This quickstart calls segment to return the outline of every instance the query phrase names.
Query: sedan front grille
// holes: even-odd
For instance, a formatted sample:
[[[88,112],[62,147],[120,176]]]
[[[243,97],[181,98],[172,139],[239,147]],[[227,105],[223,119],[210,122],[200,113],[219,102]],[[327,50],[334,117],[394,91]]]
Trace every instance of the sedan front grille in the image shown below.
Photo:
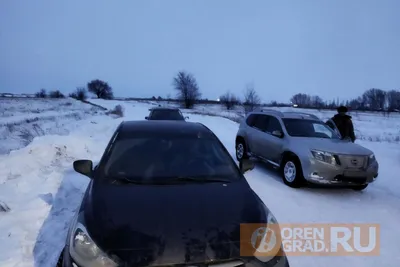
[[[343,155],[342,155],[339,155],[339,158],[342,166],[346,168],[355,169],[366,168],[366,166],[368,163],[368,157],[364,156]]]

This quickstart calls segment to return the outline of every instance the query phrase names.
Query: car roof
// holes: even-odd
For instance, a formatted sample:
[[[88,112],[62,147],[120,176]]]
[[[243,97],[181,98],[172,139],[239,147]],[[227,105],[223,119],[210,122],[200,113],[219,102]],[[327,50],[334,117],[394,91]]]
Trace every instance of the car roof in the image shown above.
[[[178,111],[179,109],[180,108],[172,107],[152,107],[154,108],[150,108],[149,111],[158,110],[163,110]]]
[[[282,112],[277,110],[267,109],[262,109],[259,111],[251,112],[251,114],[271,115],[274,116],[284,119],[286,118],[289,119],[300,119],[309,120],[320,121],[320,118],[319,118],[315,115],[307,113],[294,111],[288,111]]]
[[[216,138],[212,131],[202,124],[201,123],[181,121],[171,120],[166,121],[160,120],[155,121],[149,120],[139,120],[137,121],[125,121],[121,123],[118,132],[118,136],[123,139],[127,138],[138,137],[181,137],[204,138]]]

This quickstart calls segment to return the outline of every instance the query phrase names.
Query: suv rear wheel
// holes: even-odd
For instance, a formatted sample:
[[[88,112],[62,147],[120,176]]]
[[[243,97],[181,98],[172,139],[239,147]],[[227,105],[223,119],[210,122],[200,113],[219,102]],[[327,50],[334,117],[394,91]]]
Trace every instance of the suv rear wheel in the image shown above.
[[[303,179],[302,169],[299,161],[297,157],[293,156],[291,156],[286,158],[282,161],[281,170],[282,177],[285,184],[291,187],[296,188],[300,187],[302,185],[304,178]]]
[[[243,139],[238,139],[236,143],[236,157],[238,161],[241,161],[243,159],[247,159],[248,157],[247,152],[247,148],[245,143]]]

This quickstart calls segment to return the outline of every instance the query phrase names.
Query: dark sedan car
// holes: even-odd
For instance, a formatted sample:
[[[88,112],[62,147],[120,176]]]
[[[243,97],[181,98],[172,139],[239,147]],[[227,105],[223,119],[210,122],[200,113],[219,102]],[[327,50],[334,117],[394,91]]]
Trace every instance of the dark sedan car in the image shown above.
[[[178,108],[168,107],[156,107],[148,110],[150,111],[149,115],[144,118],[147,120],[171,120],[186,121],[184,120],[189,118],[188,117],[184,117],[180,110]]]
[[[238,167],[224,146],[211,130],[199,123],[172,121],[131,121],[121,123],[112,137],[98,165],[94,168],[91,160],[77,160],[73,165],[75,170],[91,179],[76,215],[71,222],[64,249],[60,256],[58,266],[68,267],[75,266],[83,267],[150,266],[222,266],[226,267],[243,266],[277,266],[288,267],[289,265],[284,252],[266,257],[261,257],[254,254],[244,256],[240,249],[241,242],[240,223],[276,223],[272,214],[248,184],[242,173],[255,167],[245,160]]]

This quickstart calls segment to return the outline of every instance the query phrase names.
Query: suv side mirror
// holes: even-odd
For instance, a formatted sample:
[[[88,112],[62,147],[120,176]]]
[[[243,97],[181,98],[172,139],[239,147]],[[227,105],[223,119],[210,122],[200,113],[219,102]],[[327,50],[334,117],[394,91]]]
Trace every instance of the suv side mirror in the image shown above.
[[[93,172],[93,162],[90,160],[77,160],[73,162],[73,167],[75,171],[86,176],[90,178],[93,178],[92,174]]]
[[[146,116],[145,119],[148,120],[149,118],[150,117]]]
[[[272,132],[272,135],[277,137],[282,138],[283,137],[283,133],[279,130],[276,130]]]
[[[248,171],[253,170],[255,166],[254,162],[250,161],[252,160],[246,159],[242,159],[239,163],[239,168],[242,174],[243,174]]]

